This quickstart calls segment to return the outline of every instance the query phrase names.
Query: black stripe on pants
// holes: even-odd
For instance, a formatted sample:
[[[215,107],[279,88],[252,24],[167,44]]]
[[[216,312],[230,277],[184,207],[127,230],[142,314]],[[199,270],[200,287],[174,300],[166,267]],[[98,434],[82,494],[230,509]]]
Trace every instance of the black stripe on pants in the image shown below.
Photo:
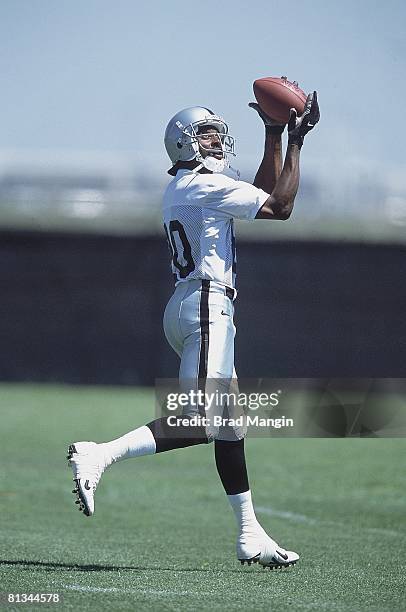
[[[201,286],[200,307],[199,311],[200,319],[200,347],[199,358],[198,381],[198,387],[204,394],[206,389],[206,382],[208,370],[209,338],[209,302],[210,280],[202,280]],[[199,405],[199,413],[201,416],[205,416],[205,406]]]
[[[208,443],[204,426],[196,427],[181,425],[176,426],[176,437],[173,437],[173,427],[169,426],[167,422],[167,417],[163,417],[147,424],[153,434],[156,444],[156,453],[165,452],[169,450],[186,447],[199,444]],[[202,280],[201,289],[199,313],[200,323],[200,342],[198,376],[198,388],[205,392],[208,366],[209,336],[209,300],[210,280]],[[198,408],[200,416],[205,416],[205,407],[200,405]],[[187,416],[183,418],[192,418]]]

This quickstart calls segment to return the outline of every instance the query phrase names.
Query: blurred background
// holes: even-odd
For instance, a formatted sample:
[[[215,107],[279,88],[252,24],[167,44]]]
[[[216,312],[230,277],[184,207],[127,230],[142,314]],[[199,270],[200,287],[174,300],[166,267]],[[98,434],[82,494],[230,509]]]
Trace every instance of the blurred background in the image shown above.
[[[20,0],[3,0],[0,7],[0,347],[0,380],[23,381],[152,385],[156,377],[177,375],[177,363],[164,338],[161,323],[164,306],[172,290],[168,253],[161,224],[160,202],[170,164],[163,147],[163,134],[169,118],[182,108],[196,104],[210,107],[225,118],[238,143],[236,165],[244,180],[252,181],[263,150],[263,126],[247,103],[253,99],[252,82],[258,77],[286,75],[307,91],[318,89],[322,120],[303,146],[301,183],[294,213],[288,223],[238,222],[237,370],[241,376],[403,377],[406,358],[404,310],[406,305],[406,217],[405,126],[400,112],[405,94],[405,4],[400,0],[321,1],[269,1],[221,3],[208,0],[203,4],[93,0],[63,2]]]

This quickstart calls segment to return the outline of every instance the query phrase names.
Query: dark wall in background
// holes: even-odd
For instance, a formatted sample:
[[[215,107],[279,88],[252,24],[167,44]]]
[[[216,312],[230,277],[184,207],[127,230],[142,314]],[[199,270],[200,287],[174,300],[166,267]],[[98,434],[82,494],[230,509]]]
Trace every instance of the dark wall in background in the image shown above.
[[[168,265],[168,250],[163,237],[114,237],[2,232],[0,238],[0,378],[4,381],[26,381],[153,385],[154,377],[177,376],[177,358],[166,343],[162,329],[162,313],[172,290],[172,280]],[[238,240],[238,298],[236,302],[236,369],[240,376],[351,377],[404,377],[406,372],[406,248],[399,246],[317,242],[256,243]]]

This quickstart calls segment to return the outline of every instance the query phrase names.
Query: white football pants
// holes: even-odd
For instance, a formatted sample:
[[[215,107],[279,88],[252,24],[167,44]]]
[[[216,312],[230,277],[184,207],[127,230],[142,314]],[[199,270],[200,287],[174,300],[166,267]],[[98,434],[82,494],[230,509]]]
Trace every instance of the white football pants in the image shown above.
[[[164,315],[164,329],[167,340],[180,358],[179,380],[181,392],[202,389],[206,397],[204,407],[188,406],[183,410],[183,414],[192,415],[199,414],[206,417],[206,434],[209,440],[217,439],[236,440],[244,437],[246,430],[244,413],[235,400],[238,390],[237,380],[234,365],[234,348],[235,328],[233,320],[234,311],[233,298],[237,292],[213,281],[203,280],[193,280],[178,284],[166,307]]]

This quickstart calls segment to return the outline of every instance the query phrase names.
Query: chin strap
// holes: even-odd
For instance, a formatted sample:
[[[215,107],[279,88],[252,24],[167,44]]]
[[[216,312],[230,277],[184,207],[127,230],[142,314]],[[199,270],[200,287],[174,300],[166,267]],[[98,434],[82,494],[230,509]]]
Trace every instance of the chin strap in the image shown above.
[[[199,171],[203,168],[205,168],[210,171],[214,173],[219,173],[223,172],[226,176],[230,176],[232,178],[236,180],[240,180],[240,171],[230,166],[229,164],[225,163],[223,168],[220,170],[221,169],[214,170],[211,168],[207,168],[207,166],[202,162],[192,170],[195,173],[199,173]]]

